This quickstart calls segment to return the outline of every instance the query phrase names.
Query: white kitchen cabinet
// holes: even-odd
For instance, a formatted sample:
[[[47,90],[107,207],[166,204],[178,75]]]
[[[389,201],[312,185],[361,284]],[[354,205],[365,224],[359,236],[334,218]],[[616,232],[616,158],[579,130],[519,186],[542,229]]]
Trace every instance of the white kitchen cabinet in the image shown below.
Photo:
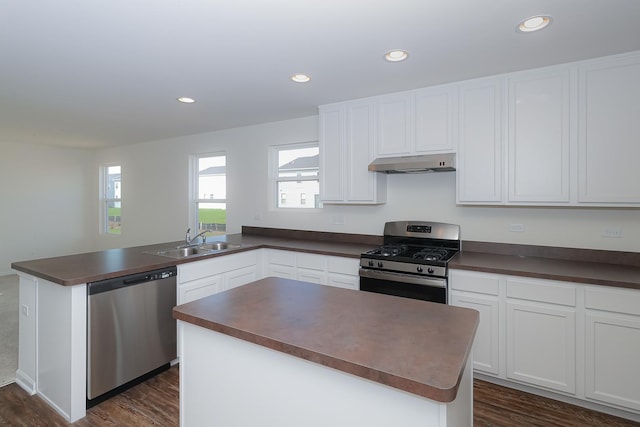
[[[640,205],[640,169],[637,164],[640,157],[640,145],[637,140],[640,133],[640,55],[636,53],[588,62],[579,66],[579,97],[578,162],[578,203],[601,205]]]
[[[459,87],[459,120],[457,174],[457,202],[461,204],[501,204],[503,200],[503,170],[502,89],[502,80],[496,78],[471,81]]]
[[[178,305],[197,299],[231,288],[249,283],[258,279],[259,251],[246,251],[187,263],[178,265]]]
[[[378,156],[404,156],[437,153],[454,152],[454,145],[455,117],[454,112],[455,94],[455,85],[446,85],[378,97],[378,142],[376,152]]]
[[[507,140],[508,164],[508,203],[540,203],[550,205],[570,202],[570,85],[570,73],[567,67],[559,70],[518,73],[507,78],[508,86],[508,136]]]
[[[640,411],[640,370],[637,365],[640,358],[640,291],[594,287],[586,288],[585,301],[586,311],[585,370],[585,396],[590,399]]]
[[[549,281],[541,281],[530,279],[508,278],[506,284],[506,374],[507,378],[534,385],[571,394],[576,394],[576,290],[575,286]]]
[[[455,133],[457,129],[456,113],[457,109],[456,100],[457,89],[455,85],[443,85],[414,91],[415,103],[415,141],[414,154],[421,154],[455,152]]]
[[[265,277],[276,277],[292,279],[296,279],[296,263],[295,252],[270,249],[263,250],[265,266]]]
[[[351,258],[330,256],[326,256],[327,266],[327,285],[357,290],[359,289],[359,272],[360,260],[357,258]]]
[[[403,155],[409,155],[413,149],[415,139],[414,116],[414,110],[415,104],[413,94],[409,92],[380,96],[377,101],[378,115],[378,134],[376,155],[380,156]]]
[[[268,249],[265,253],[265,270],[267,276],[295,279],[308,282],[352,289],[359,289],[359,259],[289,251]]]
[[[368,164],[374,160],[376,133],[376,101],[367,99],[351,102],[320,106],[320,190],[322,203],[333,204],[381,204],[386,202],[386,175],[368,171]]]
[[[473,366],[475,371],[494,376],[498,376],[503,371],[502,366],[504,365],[502,358],[504,343],[502,338],[500,316],[500,302],[499,297],[502,277],[491,274],[451,270],[449,277],[450,294],[449,299],[451,305],[473,309],[479,311],[479,323],[476,333],[473,350]]]
[[[177,303],[178,305],[187,303],[219,292],[223,290],[222,283],[222,275],[214,275],[195,280],[182,285],[178,286],[178,299]]]
[[[297,280],[319,284],[326,284],[327,280],[327,274],[326,257],[321,255],[305,253],[295,253],[296,269],[296,276]]]

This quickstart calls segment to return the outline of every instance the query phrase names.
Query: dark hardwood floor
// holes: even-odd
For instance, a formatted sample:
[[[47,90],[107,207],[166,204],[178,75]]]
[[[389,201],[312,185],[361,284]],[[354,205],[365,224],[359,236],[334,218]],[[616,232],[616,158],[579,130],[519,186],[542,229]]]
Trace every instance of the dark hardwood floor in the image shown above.
[[[14,383],[0,389],[0,426],[48,427],[69,426],[93,427],[98,426],[160,426],[175,427],[179,425],[179,368],[175,366],[169,370],[88,410],[85,418],[73,424],[68,423],[38,397],[28,395]],[[639,426],[640,424],[571,405],[506,388],[483,381],[474,380],[474,427],[502,427],[599,426],[614,426],[618,427]]]

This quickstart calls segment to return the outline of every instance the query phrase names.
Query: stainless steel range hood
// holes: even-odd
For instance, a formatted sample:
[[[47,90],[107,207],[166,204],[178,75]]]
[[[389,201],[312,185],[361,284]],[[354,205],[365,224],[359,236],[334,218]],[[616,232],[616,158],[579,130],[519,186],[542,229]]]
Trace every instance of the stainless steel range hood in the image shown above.
[[[455,171],[455,154],[450,153],[446,154],[439,154],[397,157],[377,158],[368,166],[368,170],[373,172],[392,173],[413,173],[440,172]]]

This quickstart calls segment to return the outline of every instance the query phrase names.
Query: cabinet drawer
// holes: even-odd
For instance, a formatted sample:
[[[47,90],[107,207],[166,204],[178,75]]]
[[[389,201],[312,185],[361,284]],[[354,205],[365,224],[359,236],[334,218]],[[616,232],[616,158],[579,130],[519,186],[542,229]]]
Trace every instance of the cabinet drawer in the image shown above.
[[[467,272],[457,270],[451,271],[450,278],[450,287],[453,289],[470,292],[494,295],[499,295],[500,279],[498,276],[490,274],[474,272]]]
[[[360,260],[355,258],[351,258],[335,257],[331,256],[327,257],[328,267],[328,273],[336,273],[349,275],[358,276],[359,266]]]
[[[268,250],[266,253],[267,264],[275,264],[293,267],[295,267],[296,259],[296,253],[287,251],[275,250]]]
[[[178,266],[178,277],[179,283],[184,283],[206,277],[250,266],[255,266],[258,261],[258,251],[252,250],[252,251],[223,255],[214,258],[182,264]]]
[[[585,308],[592,309],[629,314],[636,315],[640,315],[640,291],[623,290],[599,287],[590,287],[585,290]]]
[[[326,264],[325,257],[321,255],[301,253],[297,253],[296,256],[296,264],[298,268],[302,268],[312,270],[319,270],[324,271],[326,268]]]
[[[512,298],[556,304],[571,306],[576,306],[576,287],[565,285],[550,281],[542,281],[524,280],[513,278],[508,278],[506,284],[506,297]]]

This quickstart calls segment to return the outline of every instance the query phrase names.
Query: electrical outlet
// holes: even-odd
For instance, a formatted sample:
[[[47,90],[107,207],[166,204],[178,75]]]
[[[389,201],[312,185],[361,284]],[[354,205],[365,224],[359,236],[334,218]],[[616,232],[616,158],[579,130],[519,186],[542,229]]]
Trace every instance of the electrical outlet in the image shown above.
[[[509,231],[512,232],[524,232],[524,225],[522,224],[510,224],[509,227]]]
[[[21,308],[22,314],[26,317],[30,316],[29,315],[29,307],[27,305],[23,304],[22,306],[21,304]]]
[[[333,224],[336,225],[344,225],[345,223],[345,219],[343,215],[334,215],[333,218]]]
[[[618,238],[622,237],[622,232],[620,228],[610,227],[612,228],[604,228],[602,236],[605,237],[614,238]]]

